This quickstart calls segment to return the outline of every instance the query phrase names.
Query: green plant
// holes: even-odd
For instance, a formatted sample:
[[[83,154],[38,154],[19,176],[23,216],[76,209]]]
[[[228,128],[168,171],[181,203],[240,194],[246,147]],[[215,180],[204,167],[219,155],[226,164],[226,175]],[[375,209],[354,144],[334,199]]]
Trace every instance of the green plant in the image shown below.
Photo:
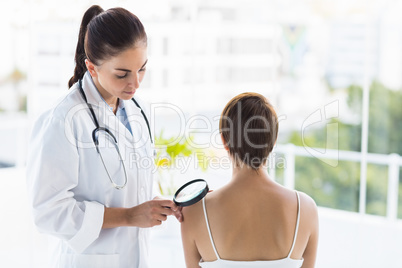
[[[163,129],[159,135],[160,136],[155,137],[155,144],[159,149],[156,156],[156,166],[162,168],[166,167],[168,168],[173,166],[179,156],[189,157],[194,151],[194,150],[190,145],[188,140],[184,138],[178,141],[174,142],[176,138],[175,137],[167,138],[163,138]],[[189,139],[192,139],[191,135]]]
[[[194,138],[194,134],[187,137],[183,137],[179,140],[175,137],[164,138],[164,131],[162,130],[159,135],[155,137],[155,143],[157,148],[157,152],[155,162],[158,172],[157,183],[159,191],[163,195],[173,195],[177,188],[175,177],[179,167],[183,167],[179,161],[180,160],[192,160],[188,158],[194,157],[196,159],[198,167],[204,172],[208,169],[209,158],[206,151],[192,146]]]

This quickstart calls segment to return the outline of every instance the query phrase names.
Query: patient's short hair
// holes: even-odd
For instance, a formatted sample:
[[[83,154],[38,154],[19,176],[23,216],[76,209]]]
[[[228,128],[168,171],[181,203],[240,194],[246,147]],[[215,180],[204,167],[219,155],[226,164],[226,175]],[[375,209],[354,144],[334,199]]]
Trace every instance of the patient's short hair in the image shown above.
[[[257,93],[243,93],[230,100],[223,110],[219,123],[219,127],[226,145],[229,149],[229,153],[234,159],[236,165],[246,164],[253,169],[257,170],[261,165],[265,164],[269,155],[273,149],[277,139],[278,131],[278,119],[275,111],[273,107],[265,97]]]

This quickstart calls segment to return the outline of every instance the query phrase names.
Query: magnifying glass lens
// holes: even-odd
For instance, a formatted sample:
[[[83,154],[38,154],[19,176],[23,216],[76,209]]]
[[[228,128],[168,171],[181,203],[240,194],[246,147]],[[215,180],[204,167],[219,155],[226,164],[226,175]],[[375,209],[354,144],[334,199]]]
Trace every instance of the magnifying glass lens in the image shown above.
[[[176,201],[179,202],[186,202],[192,199],[197,196],[204,190],[207,185],[206,186],[206,182],[201,182],[201,181],[189,185],[183,189],[179,193],[176,197]]]
[[[180,206],[188,206],[194,204],[203,198],[208,192],[208,187],[207,182],[201,179],[197,179],[189,182],[184,185],[175,193],[174,200],[175,203]]]

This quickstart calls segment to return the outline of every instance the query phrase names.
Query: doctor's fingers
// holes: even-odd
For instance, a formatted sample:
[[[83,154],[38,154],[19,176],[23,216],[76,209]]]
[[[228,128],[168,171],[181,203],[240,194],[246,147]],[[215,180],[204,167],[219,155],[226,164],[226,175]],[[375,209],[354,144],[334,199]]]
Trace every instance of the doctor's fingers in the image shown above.
[[[176,211],[180,208],[171,200],[165,199],[154,199],[154,201],[158,202],[161,206],[171,209],[172,211]]]
[[[161,225],[163,221],[159,220],[154,220],[152,223],[152,228],[154,226]]]
[[[183,221],[183,216],[181,210],[182,210],[180,206],[180,210],[179,208],[178,210],[174,212],[174,215],[180,223],[181,222]]]
[[[157,225],[163,224],[161,223],[167,220],[167,215],[159,214],[152,216],[152,220],[150,222],[152,226]]]
[[[159,204],[152,204],[150,208],[149,212],[152,216],[153,217],[160,215],[163,215],[168,216],[173,214],[174,212],[168,207],[162,206]]]
[[[160,211],[160,214],[163,215],[167,216],[172,215],[174,214],[174,210],[173,212],[170,208],[166,207],[162,207]]]

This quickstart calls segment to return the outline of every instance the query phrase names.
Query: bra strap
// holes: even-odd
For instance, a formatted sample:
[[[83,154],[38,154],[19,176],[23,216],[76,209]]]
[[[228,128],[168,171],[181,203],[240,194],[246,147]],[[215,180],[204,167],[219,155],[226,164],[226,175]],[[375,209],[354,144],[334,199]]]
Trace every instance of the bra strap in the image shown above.
[[[207,198],[203,198],[202,200],[203,206],[204,215],[210,239],[213,249],[218,260],[220,260],[220,258],[216,249],[212,236],[209,224],[207,215],[206,211],[205,200]]]
[[[299,225],[300,219],[300,199],[299,194],[296,190],[295,192],[297,196],[297,209],[298,207],[297,214],[297,218],[295,231],[292,245],[291,249],[287,257],[287,258],[291,258],[290,257],[293,251],[295,244],[298,232]]]

